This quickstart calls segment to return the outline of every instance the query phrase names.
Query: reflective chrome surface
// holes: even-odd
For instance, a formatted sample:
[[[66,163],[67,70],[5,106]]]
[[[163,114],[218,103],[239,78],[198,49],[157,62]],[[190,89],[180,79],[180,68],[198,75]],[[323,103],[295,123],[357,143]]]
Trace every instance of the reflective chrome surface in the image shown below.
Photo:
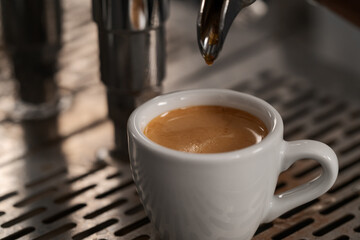
[[[13,66],[13,70],[18,84],[18,92],[19,100],[27,104],[38,105],[48,105],[48,108],[57,108],[57,102],[59,97],[59,93],[54,79],[54,75],[57,69],[57,63],[58,53],[61,47],[61,35],[62,15],[61,0],[38,0],[34,1],[28,0],[1,0],[1,16],[4,44]],[[31,112],[31,108],[27,111]]]
[[[99,29],[114,30],[121,30],[138,31],[147,30],[158,27],[164,24],[169,15],[169,0],[128,0],[124,1],[104,0],[92,0],[93,6],[93,15],[94,19],[99,25]]]
[[[202,55],[207,63],[211,65],[218,56],[221,50],[228,32],[235,18],[242,9],[252,4],[256,0],[202,0],[198,18],[197,23],[198,44]]]
[[[101,79],[107,88],[107,94],[109,117],[114,122],[115,132],[115,142],[118,152],[127,152],[126,128],[127,118],[135,107],[140,103],[150,98],[155,96],[161,92],[161,84],[165,76],[166,61],[165,46],[165,22],[169,14],[168,5],[168,0],[135,0],[131,1],[105,0],[93,0],[93,15],[98,27],[98,35],[100,54],[100,63]]]

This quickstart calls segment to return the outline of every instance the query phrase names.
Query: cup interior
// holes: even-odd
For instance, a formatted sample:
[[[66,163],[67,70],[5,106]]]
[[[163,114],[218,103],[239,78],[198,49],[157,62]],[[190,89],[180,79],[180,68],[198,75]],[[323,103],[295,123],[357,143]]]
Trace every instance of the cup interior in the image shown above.
[[[194,90],[184,91],[166,94],[155,98],[139,107],[140,113],[139,111],[138,125],[142,131],[151,120],[163,113],[176,109],[184,107],[208,105],[224,106],[242,110],[250,113],[259,118],[263,121],[270,133],[275,126],[274,119],[275,121],[275,113],[269,109],[269,104],[262,100],[247,94],[237,92],[230,90],[223,89],[219,90],[207,89],[205,90]]]
[[[250,95],[227,89],[199,89],[197,90],[180,91],[162,95],[150,100],[139,107],[133,112],[129,119],[129,125],[130,131],[149,141],[143,132],[148,123],[153,119],[163,113],[179,108],[192,106],[211,105],[231,107],[245,111],[252,114],[262,120],[265,124],[269,132],[267,136],[260,143],[264,142],[273,135],[275,131],[282,131],[282,121],[278,112],[269,104],[263,100]]]

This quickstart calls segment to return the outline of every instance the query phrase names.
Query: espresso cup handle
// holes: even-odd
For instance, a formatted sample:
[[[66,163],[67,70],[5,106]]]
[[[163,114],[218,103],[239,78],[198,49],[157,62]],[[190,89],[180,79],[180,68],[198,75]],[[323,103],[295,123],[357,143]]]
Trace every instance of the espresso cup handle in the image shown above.
[[[281,165],[281,171],[285,171],[296,161],[302,159],[312,159],[316,161],[321,165],[322,169],[321,175],[310,181],[295,188],[289,190],[279,195],[274,195],[269,206],[268,213],[265,215],[264,222],[269,222],[286,212],[294,208],[310,201],[318,197],[328,191],[335,181],[338,173],[338,162],[337,157],[333,150],[328,146],[320,142],[311,140],[300,140],[288,142],[283,141],[283,155]]]

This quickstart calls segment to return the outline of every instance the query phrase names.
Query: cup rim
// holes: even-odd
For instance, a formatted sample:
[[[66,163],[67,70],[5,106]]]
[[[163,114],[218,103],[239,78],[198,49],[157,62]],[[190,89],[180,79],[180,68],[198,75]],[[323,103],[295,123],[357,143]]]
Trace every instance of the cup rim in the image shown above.
[[[282,137],[283,131],[283,122],[280,115],[276,109],[264,100],[246,93],[228,89],[203,88],[203,89],[181,90],[161,95],[149,100],[138,107],[133,111],[128,120],[127,129],[128,127],[128,139],[130,134],[142,145],[168,157],[169,161],[180,159],[183,161],[193,161],[195,160],[199,162],[219,161],[219,160],[223,161],[227,159],[238,159],[262,151],[268,145],[278,136]],[[192,153],[179,151],[165,147],[149,139],[142,131],[138,123],[138,118],[141,117],[142,112],[149,107],[154,105],[167,99],[180,97],[184,95],[204,93],[206,92],[210,93],[235,94],[247,98],[252,102],[260,104],[266,108],[271,124],[268,135],[260,142],[245,148],[226,152],[214,153]],[[175,106],[172,110],[177,109]],[[196,104],[192,106],[197,106]]]

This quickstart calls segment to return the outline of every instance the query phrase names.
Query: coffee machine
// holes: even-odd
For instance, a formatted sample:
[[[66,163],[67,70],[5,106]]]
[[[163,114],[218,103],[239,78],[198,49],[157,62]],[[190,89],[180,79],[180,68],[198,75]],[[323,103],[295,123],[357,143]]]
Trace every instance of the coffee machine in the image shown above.
[[[128,116],[137,105],[161,93],[166,70],[166,56],[165,23],[169,16],[169,0],[146,0],[140,1],[92,0],[92,14],[98,29],[98,36],[101,80],[106,85],[108,114],[114,125],[114,137],[115,147],[111,154],[119,158],[126,158],[127,153],[126,124]],[[63,107],[64,97],[60,92],[54,79],[57,63],[58,54],[61,48],[62,15],[61,0],[1,0],[3,36],[8,55],[11,60],[15,77],[18,87],[18,104],[12,115],[19,119],[45,118],[58,113]],[[241,10],[254,3],[254,0],[243,0],[221,1],[203,0],[200,5],[197,20],[197,40],[200,51],[206,62],[211,63],[217,58],[225,42],[226,37],[234,20]],[[358,5],[345,4],[341,5],[332,4],[327,1],[319,1],[357,24],[357,17],[353,12]],[[291,12],[290,7],[284,11]]]
[[[313,139],[327,143],[335,150],[339,158],[339,176],[334,188],[318,199],[285,214],[273,222],[260,226],[253,240],[272,239],[359,239],[359,184],[360,128],[359,89],[360,33],[354,25],[312,1],[296,0],[282,1],[258,0],[242,10],[233,20],[217,58],[212,66],[206,65],[199,51],[197,32],[198,14],[202,1],[184,0],[159,1],[21,0],[1,0],[2,37],[0,48],[0,238],[11,239],[25,238],[34,239],[119,239],[130,240],[159,239],[157,232],[150,223],[140,204],[127,162],[122,151],[112,151],[108,161],[100,161],[107,155],[95,155],[99,148],[115,149],[115,141],[121,147],[124,139],[115,134],[114,120],[120,130],[125,115],[131,107],[160,92],[166,93],[178,90],[201,88],[228,88],[258,96],[273,105],[281,114],[285,123],[284,136],[286,140]],[[320,167],[306,158],[279,178],[275,192],[280,193],[320,175]],[[142,80],[138,82],[114,81],[118,76]],[[132,53],[142,56],[140,61],[121,53]],[[126,11],[121,19],[111,10]],[[151,77],[146,77],[145,67],[149,62]],[[111,64],[101,66],[103,61],[118,64],[121,68]],[[138,91],[142,84],[146,87],[144,91]],[[100,12],[92,6],[99,6]],[[108,118],[109,112],[114,121]]]
[[[93,17],[98,27],[98,34],[101,80],[106,85],[109,118],[114,122],[115,149],[110,153],[126,158],[127,149],[126,130],[127,118],[135,107],[140,103],[159,94],[161,90],[161,83],[165,75],[165,30],[164,25],[169,13],[168,0],[150,1],[141,1],[93,0],[92,5]],[[19,121],[27,119],[43,119],[58,114],[61,110],[64,96],[60,93],[54,78],[57,68],[58,55],[61,48],[62,14],[61,0],[18,0],[12,1],[2,0],[1,5],[4,43],[11,62],[18,87],[18,99],[16,107],[11,115],[16,117]]]
[[[62,21],[62,15],[61,0],[41,1],[16,1],[1,1],[1,11],[2,35],[3,41],[6,46],[6,51],[13,67],[13,73],[17,83],[18,100],[16,108],[12,114],[14,118],[21,119],[39,119],[48,117],[58,111],[60,107],[59,92],[53,76],[57,70],[57,62],[59,50],[61,49]]]
[[[105,84],[107,91],[108,114],[114,125],[115,135],[115,151],[111,151],[113,155],[117,155],[118,158],[127,157],[127,141],[126,132],[127,120],[133,110],[141,103],[161,93],[162,82],[165,76],[166,61],[165,46],[165,23],[169,14],[169,0],[143,1],[92,0],[93,17],[98,27],[98,36],[100,55],[100,64],[101,80]]]

